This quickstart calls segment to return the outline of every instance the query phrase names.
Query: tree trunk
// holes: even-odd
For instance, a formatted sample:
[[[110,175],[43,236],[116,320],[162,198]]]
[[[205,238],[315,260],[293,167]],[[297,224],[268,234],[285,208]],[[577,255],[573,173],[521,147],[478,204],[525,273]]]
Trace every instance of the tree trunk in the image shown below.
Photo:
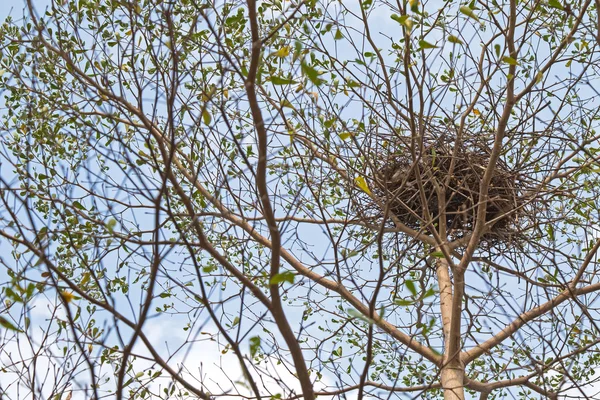
[[[441,375],[441,380],[444,396],[444,400],[465,400],[464,387],[464,367],[460,365],[453,366],[449,365],[442,368]]]
[[[460,335],[457,339],[452,337],[453,333],[450,328],[452,317],[452,302],[453,296],[452,283],[450,279],[448,262],[443,258],[439,258],[437,264],[437,274],[440,291],[440,304],[445,344],[443,362],[440,377],[445,400],[464,400],[464,365],[460,362],[460,358],[459,354],[450,354],[450,341],[460,339]]]

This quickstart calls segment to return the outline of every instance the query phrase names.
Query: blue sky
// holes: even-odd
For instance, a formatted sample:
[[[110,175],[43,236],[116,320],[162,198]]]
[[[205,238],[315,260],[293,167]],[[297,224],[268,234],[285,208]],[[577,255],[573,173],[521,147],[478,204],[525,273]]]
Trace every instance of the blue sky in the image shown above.
[[[9,15],[16,19],[22,15],[22,10],[26,3],[22,0],[6,0],[2,2],[2,7],[0,7],[0,19],[3,20]],[[39,1],[40,4],[45,2]],[[36,0],[36,4],[38,1]]]
[[[11,15],[14,19],[18,19],[21,15],[24,4],[23,0],[6,0],[3,4],[2,10],[0,8],[0,19],[4,20],[6,16]],[[166,339],[173,340],[175,335],[164,335],[161,331],[160,326],[156,327],[157,334],[156,341],[166,341]],[[40,10],[46,2],[42,1],[35,0],[35,4]],[[190,358],[194,359],[199,358],[203,356],[206,357],[206,354],[198,354]],[[215,359],[220,356],[217,354],[215,354]]]

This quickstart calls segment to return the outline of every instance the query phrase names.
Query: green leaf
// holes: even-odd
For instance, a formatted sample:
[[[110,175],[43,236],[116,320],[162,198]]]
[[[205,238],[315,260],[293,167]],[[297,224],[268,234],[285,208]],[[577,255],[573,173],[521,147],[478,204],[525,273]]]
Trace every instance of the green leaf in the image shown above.
[[[408,17],[406,16],[400,16],[396,14],[392,14],[390,18],[400,23],[401,24],[403,23],[402,20],[403,17]]]
[[[249,73],[248,69],[246,65],[242,64],[241,69],[242,75],[246,77],[250,74]]]
[[[319,78],[319,73],[316,69],[305,62],[302,62],[301,67],[302,73],[306,76],[307,76],[310,81],[317,86],[319,86],[324,83],[323,79]]]
[[[355,309],[349,308],[351,309],[347,309],[347,312],[351,317],[360,319],[370,324],[374,324],[374,321],[369,318],[365,316]]]
[[[298,40],[296,40],[294,44],[294,55],[293,59],[294,61],[297,60],[300,55],[301,55],[303,47],[302,42]]]
[[[406,280],[405,283],[406,288],[410,291],[413,296],[417,296],[417,292],[416,287],[414,281],[410,280]]]
[[[436,252],[432,252],[431,255],[433,257],[439,258],[443,258],[445,257],[443,253],[444,252],[438,251],[434,251]]]
[[[335,34],[334,36],[334,40],[340,40],[344,38],[344,37],[340,30],[338,29]]]
[[[413,26],[413,22],[409,15],[406,15],[400,16],[396,14],[392,14],[391,19],[395,20],[396,21],[405,27],[406,27],[409,32],[410,32]]]
[[[293,109],[295,109],[295,108],[289,100],[285,99],[283,99],[280,104],[280,105],[282,108],[285,107]]]
[[[295,282],[295,278],[296,274],[291,271],[284,271],[284,272],[274,275],[270,280],[270,284],[272,285],[276,285],[281,283],[286,282],[293,284]]]
[[[360,254],[357,250],[353,250],[349,251],[346,249],[342,249],[342,254],[344,257],[345,258],[350,258],[356,256]]]
[[[460,12],[468,17],[480,22],[479,18],[478,17],[475,13],[474,10],[469,7],[469,6],[464,5],[459,8],[459,10]]]
[[[449,35],[448,37],[448,41],[455,44],[464,44],[462,40],[456,36],[453,35]]]
[[[111,219],[107,221],[106,226],[109,231],[110,232],[112,233],[117,223],[116,219],[112,218]]]
[[[253,358],[257,353],[260,347],[261,343],[261,338],[258,336],[254,336],[249,339],[250,347],[250,353]]]
[[[535,77],[535,84],[536,84],[540,83],[543,79],[544,76],[542,72],[538,72]]]
[[[393,302],[396,304],[400,306],[408,306],[414,304],[414,302],[413,300],[401,299],[397,299]]]
[[[433,287],[429,289],[424,293],[422,298],[424,299],[435,295],[436,293],[436,291]]]
[[[270,80],[273,85],[280,85],[293,84],[297,83],[297,82],[290,78],[285,78],[276,76],[272,76],[271,75]]]
[[[504,56],[502,59],[502,61],[510,65],[516,66],[520,65],[519,64],[517,60],[513,58],[508,56]]]
[[[554,229],[552,225],[550,224],[548,224],[546,230],[549,236],[550,240],[554,241],[555,239]]]
[[[0,316],[0,326],[8,330],[15,331],[20,333],[24,332],[21,330],[10,322],[9,320],[4,317]]]
[[[555,8],[560,10],[564,10],[564,6],[557,0],[549,0],[548,3],[549,6],[553,8]]]
[[[408,15],[404,15],[400,16],[396,14],[392,14],[391,18],[396,21],[403,25],[405,25],[407,20],[411,17]]]
[[[26,298],[29,299],[31,298],[35,289],[35,284],[31,283],[27,286],[26,293]]]
[[[84,206],[78,201],[74,201],[73,204],[74,207],[80,210],[86,210]]]
[[[355,184],[365,192],[370,195],[372,195],[372,193],[364,177],[360,176],[359,176],[355,178]]]
[[[339,137],[344,141],[353,136],[353,133],[349,132],[343,132],[339,134]]]
[[[13,291],[10,287],[6,287],[4,292],[5,292],[6,297],[10,299],[11,301],[16,302],[23,302],[23,301],[19,295]]]
[[[205,273],[210,273],[216,271],[218,269],[216,265],[207,265],[202,268],[202,271]]]
[[[205,125],[210,125],[211,121],[212,121],[212,117],[209,111],[205,109],[204,109],[202,113],[202,115],[203,121]]]
[[[85,272],[82,276],[82,278],[79,284],[79,286],[83,287],[91,280],[91,276],[90,272]]]
[[[341,346],[337,348],[339,349],[334,349],[332,353],[333,356],[337,357],[341,357],[343,353],[343,350]]]
[[[437,48],[439,47],[426,41],[422,39],[420,40],[419,41],[419,45],[421,49],[430,49]]]
[[[47,238],[48,234],[48,228],[44,226],[38,232],[36,236],[36,243],[39,243],[43,241]]]
[[[284,58],[288,56],[290,53],[290,46],[283,46],[271,55],[274,55],[280,58]]]
[[[417,0],[409,0],[409,3],[411,11],[417,13],[419,10],[419,1]]]

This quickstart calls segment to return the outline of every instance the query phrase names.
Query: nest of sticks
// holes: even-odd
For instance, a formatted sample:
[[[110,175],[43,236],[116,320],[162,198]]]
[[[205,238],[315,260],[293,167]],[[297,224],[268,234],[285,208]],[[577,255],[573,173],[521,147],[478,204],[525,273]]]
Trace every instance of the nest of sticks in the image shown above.
[[[454,240],[469,234],[473,230],[480,201],[479,195],[482,181],[490,159],[489,143],[475,137],[466,138],[457,146],[454,138],[444,135],[438,136],[432,135],[423,139],[423,146],[417,146],[420,150],[412,151],[410,138],[393,138],[387,141],[387,148],[380,147],[371,161],[376,173],[372,188],[377,201],[370,201],[370,214],[381,217],[386,207],[400,222],[413,229],[426,231],[428,226],[439,227],[440,215],[444,216],[449,239]],[[481,244],[489,247],[521,240],[521,227],[526,218],[524,181],[517,171],[513,171],[501,157],[496,164],[489,186],[485,214],[486,222],[491,222],[493,227],[481,237]],[[445,194],[444,204],[440,204],[440,188]]]

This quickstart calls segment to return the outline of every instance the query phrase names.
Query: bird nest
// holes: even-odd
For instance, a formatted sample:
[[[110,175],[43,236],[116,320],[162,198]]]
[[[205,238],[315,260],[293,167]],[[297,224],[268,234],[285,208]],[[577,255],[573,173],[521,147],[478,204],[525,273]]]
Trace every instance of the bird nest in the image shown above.
[[[387,208],[387,214],[407,226],[416,230],[425,230],[439,227],[440,216],[444,217],[449,239],[454,240],[469,234],[473,230],[480,201],[481,183],[490,160],[490,150],[488,144],[474,138],[462,141],[457,148],[454,139],[432,136],[425,139],[420,151],[411,151],[410,138],[393,139],[388,142],[386,148],[380,148],[372,159],[375,178],[372,187],[376,200],[369,199],[367,209],[380,218]],[[481,244],[491,246],[502,243],[513,242],[519,238],[521,225],[525,215],[522,178],[500,158],[496,164],[489,184],[487,201],[485,205],[485,219],[492,227],[481,237]]]

